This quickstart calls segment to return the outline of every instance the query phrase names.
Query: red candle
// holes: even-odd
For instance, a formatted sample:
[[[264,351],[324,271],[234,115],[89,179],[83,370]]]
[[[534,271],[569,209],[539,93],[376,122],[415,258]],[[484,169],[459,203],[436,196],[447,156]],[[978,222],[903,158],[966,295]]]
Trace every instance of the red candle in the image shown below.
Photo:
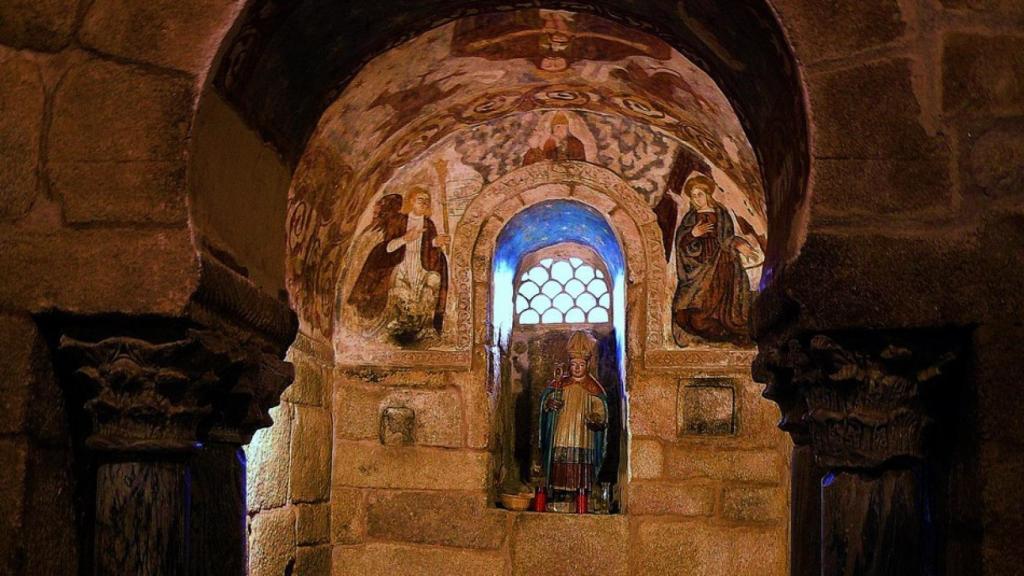
[[[547,494],[543,487],[538,487],[535,492],[534,503],[534,510],[538,512],[542,512],[546,511]]]
[[[587,514],[587,496],[586,491],[580,490],[577,495],[576,503],[577,513],[582,514]]]

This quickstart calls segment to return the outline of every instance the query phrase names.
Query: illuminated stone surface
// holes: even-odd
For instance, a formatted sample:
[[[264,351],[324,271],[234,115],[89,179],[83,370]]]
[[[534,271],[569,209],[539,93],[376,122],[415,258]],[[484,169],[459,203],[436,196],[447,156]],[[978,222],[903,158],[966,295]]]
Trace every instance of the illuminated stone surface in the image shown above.
[[[788,508],[790,438],[774,429],[780,414],[748,377],[754,351],[700,341],[676,346],[671,304],[678,279],[665,194],[672,162],[687,147],[709,165],[722,203],[755,258],[766,257],[765,287],[751,314],[766,363],[777,342],[821,332],[878,339],[878,332],[949,327],[970,361],[938,403],[949,401],[955,439],[940,438],[935,458],[956,464],[939,491],[949,573],[1012,574],[1018,570],[1020,446],[1019,353],[1024,253],[1021,249],[1021,7],[1014,0],[747,2],[744,10],[723,10],[714,2],[596,1],[576,16],[529,11],[488,21],[501,3],[481,0],[473,19],[456,0],[395,7],[385,1],[346,11],[326,0],[242,3],[213,0],[166,2],[14,0],[0,4],[0,303],[3,309],[3,409],[0,496],[10,538],[0,541],[0,572],[18,575],[89,572],[88,511],[79,510],[94,479],[72,464],[71,451],[84,437],[73,416],[82,408],[62,365],[52,366],[51,342],[90,316],[133,337],[169,337],[141,326],[158,316],[178,328],[195,325],[195,307],[231,318],[233,340],[246,341],[268,318],[230,290],[211,296],[208,260],[214,258],[264,298],[296,308],[302,327],[296,381],[247,451],[252,574],[499,574],[565,572],[539,543],[543,527],[584,526],[569,539],[585,547],[618,537],[582,566],[635,574],[786,574],[788,564],[814,574],[819,541],[821,469],[802,467]],[[550,379],[552,365],[516,367],[493,355],[491,266],[500,231],[521,209],[551,199],[581,201],[608,219],[626,261],[625,382],[629,403],[618,476],[624,513],[603,518],[530,517],[493,509],[510,434],[507,378]],[[381,198],[417,183],[432,189],[434,225],[452,236],[441,336],[406,350],[355,330],[347,299],[374,242],[373,213]],[[694,419],[685,383],[711,377],[735,381],[733,435],[680,435]],[[381,402],[414,404],[418,429],[413,445],[383,447],[378,439]],[[784,392],[765,379],[806,459],[838,447],[809,440]],[[559,111],[583,150],[543,151]],[[857,506],[856,486],[886,486],[855,480],[833,483],[830,502]],[[564,57],[542,52],[551,26],[571,30]],[[898,498],[879,498],[878,509],[906,521]],[[444,195],[439,194],[441,159],[447,161]],[[831,514],[838,528],[854,515]]]

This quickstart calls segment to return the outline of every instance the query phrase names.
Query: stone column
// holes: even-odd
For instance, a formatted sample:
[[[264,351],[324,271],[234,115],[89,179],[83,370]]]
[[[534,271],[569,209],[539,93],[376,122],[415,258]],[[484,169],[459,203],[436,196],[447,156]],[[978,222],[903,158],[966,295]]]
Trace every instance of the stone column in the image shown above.
[[[247,546],[245,505],[246,499],[245,486],[246,470],[245,455],[240,445],[234,442],[209,441],[198,451],[193,461],[191,515],[191,549],[189,574],[204,575],[245,576],[247,568]]]
[[[927,435],[935,416],[930,398],[940,394],[944,374],[956,356],[948,334],[923,330],[907,332],[867,331],[856,333],[801,335],[762,343],[758,375],[769,382],[765,395],[783,407],[783,428],[788,424],[794,439],[805,439],[817,466],[826,471],[820,485],[821,575],[926,575],[934,571],[934,522],[931,511],[934,493],[928,479],[930,448]],[[803,501],[813,496],[794,492],[794,509],[810,506]],[[806,525],[793,528],[809,530]]]
[[[277,404],[281,393],[293,378],[292,366],[281,359],[295,334],[295,319],[285,304],[258,294],[249,282],[214,262],[203,261],[202,282],[182,317],[96,318],[66,318],[59,345],[62,367],[70,375],[66,387],[69,397],[81,404],[90,424],[84,444],[95,456],[96,469],[94,573],[99,576],[129,574],[155,576],[195,574],[243,576],[246,568],[245,493],[245,463],[241,448],[258,428],[271,425],[268,409]]]
[[[753,375],[756,380],[767,384],[763,392],[764,397],[774,402],[780,407],[781,415],[778,427],[791,435],[794,444],[791,463],[790,539],[790,576],[821,576],[821,512],[820,483],[826,471],[815,462],[807,419],[807,404],[799,389],[793,382],[793,371],[794,359],[790,357],[784,331],[777,331],[762,339],[761,351],[754,362]]]
[[[92,423],[85,445],[96,454],[96,488],[94,573],[98,575],[118,574],[171,575],[184,574],[188,556],[189,458],[199,445],[199,426],[211,408],[205,392],[215,383],[215,376],[205,373],[217,358],[202,358],[204,352],[195,340],[185,337],[161,342],[132,337],[107,337],[96,340],[82,340],[65,335],[59,344],[62,354],[73,366],[75,393],[86,398],[84,408]]]
[[[791,492],[795,495],[806,495],[810,497],[793,498],[790,513],[790,576],[821,576],[821,501],[818,494],[825,472],[814,461],[813,452],[810,446],[797,444],[793,447],[791,474]]]
[[[292,379],[291,367],[235,332],[187,328],[180,335],[174,325],[158,324],[173,337],[166,342],[119,336],[90,340],[63,336],[59,347],[72,366],[76,382],[92,425],[85,444],[97,454],[95,545],[95,574],[100,575],[129,573],[143,575],[220,574],[240,576],[245,574],[245,466],[241,448],[258,428],[271,423],[266,413]]]

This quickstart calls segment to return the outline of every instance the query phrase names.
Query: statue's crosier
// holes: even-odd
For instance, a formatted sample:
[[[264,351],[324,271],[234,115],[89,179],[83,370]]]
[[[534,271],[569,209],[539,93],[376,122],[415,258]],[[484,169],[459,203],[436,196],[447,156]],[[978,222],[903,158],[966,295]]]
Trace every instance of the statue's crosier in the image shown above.
[[[606,392],[589,371],[595,351],[595,340],[583,331],[576,331],[570,338],[567,345],[569,364],[568,374],[557,374],[541,394],[540,447],[544,473],[545,486],[538,493],[545,501],[549,496],[556,509],[562,508],[557,503],[576,501],[576,512],[585,513],[589,494],[598,477],[606,451],[608,418],[608,404]]]

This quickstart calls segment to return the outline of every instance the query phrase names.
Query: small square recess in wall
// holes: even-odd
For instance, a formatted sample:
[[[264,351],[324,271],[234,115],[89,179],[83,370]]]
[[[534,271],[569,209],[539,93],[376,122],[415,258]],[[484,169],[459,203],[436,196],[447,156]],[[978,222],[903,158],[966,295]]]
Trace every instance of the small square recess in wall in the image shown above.
[[[731,435],[735,433],[735,396],[733,384],[728,381],[715,380],[703,382],[692,382],[682,386],[680,396],[679,415],[681,433],[687,435],[707,435],[714,436]]]

